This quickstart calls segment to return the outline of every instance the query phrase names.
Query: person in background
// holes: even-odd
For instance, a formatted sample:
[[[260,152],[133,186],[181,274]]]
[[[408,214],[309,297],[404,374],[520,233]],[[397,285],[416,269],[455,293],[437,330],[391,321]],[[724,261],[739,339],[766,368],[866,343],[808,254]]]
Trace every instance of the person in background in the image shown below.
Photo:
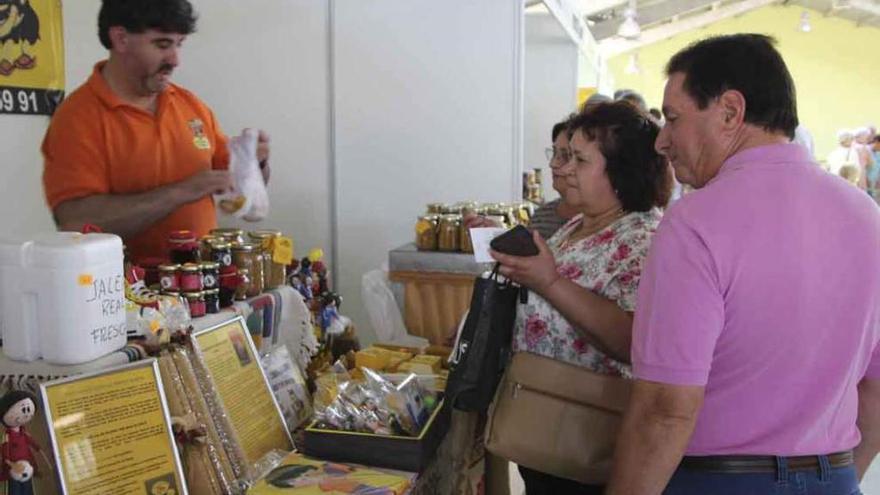
[[[626,89],[622,89],[614,92],[614,101],[625,101],[635,106],[639,110],[644,113],[648,113],[648,106],[643,96],[634,90]]]
[[[121,236],[135,261],[166,256],[166,242],[170,231],[189,230],[199,237],[217,226],[212,193],[225,191],[233,185],[227,169],[229,161],[227,141],[212,111],[191,92],[171,82],[171,75],[180,63],[181,46],[196,27],[196,16],[189,0],[102,0],[98,21],[99,42],[109,51],[109,59],[97,63],[87,82],[71,94],[60,106],[51,121],[42,145],[44,160],[43,183],[46,200],[59,230],[81,230],[85,224],[93,224],[108,232]],[[260,131],[257,155],[267,181],[269,149],[268,135]]]
[[[854,133],[854,141],[852,145],[855,150],[861,172],[860,187],[865,190],[874,197],[874,188],[878,175],[879,168],[875,162],[871,148],[871,143],[873,139],[873,134],[868,127],[864,127],[857,129]]]
[[[528,226],[539,233],[544,238],[550,238],[559,228],[577,214],[577,209],[564,201],[565,192],[567,188],[566,179],[561,170],[564,165],[570,160],[569,141],[566,129],[570,119],[553,125],[552,132],[553,146],[546,150],[549,160],[552,177],[552,188],[559,193],[560,197],[542,205],[536,210]]]
[[[803,146],[790,143],[798,123],[794,82],[771,37],[755,34],[737,34],[708,38],[679,51],[668,63],[663,108],[667,123],[656,140],[656,149],[670,158],[678,179],[697,188],[667,210],[655,236],[639,287],[632,343],[633,372],[636,380],[620,433],[608,495],[704,495],[787,494],[859,495],[858,481],[880,449],[880,214],[876,204],[866,195],[817,168]]]
[[[528,303],[517,305],[513,347],[516,352],[530,352],[602,373],[630,378],[630,342],[633,310],[636,306],[636,294],[643,263],[661,213],[659,209],[668,202],[671,176],[667,161],[652,148],[659,129],[655,123],[628,103],[614,102],[591,106],[572,120],[569,127],[571,155],[562,171],[566,179],[565,202],[578,210],[578,214],[547,241],[537,232],[532,232],[540,254],[532,257],[515,257],[491,251],[492,256],[501,264],[500,273],[529,289]],[[528,495],[601,494],[603,487],[582,484],[520,466]]]
[[[838,146],[827,155],[826,162],[826,170],[834,175],[839,175],[842,167],[847,166],[854,166],[858,167],[858,162],[855,151],[852,146],[854,139],[854,135],[851,131],[843,129],[837,132]]]
[[[600,103],[606,103],[614,101],[612,98],[600,93],[593,93],[586,99],[580,109],[581,113],[587,108]]]
[[[552,186],[555,191],[560,194],[559,198],[541,205],[537,208],[530,221],[529,228],[538,232],[543,238],[548,239],[565,223],[578,213],[577,209],[565,202],[565,193],[567,186],[566,179],[561,169],[569,161],[569,140],[566,130],[572,116],[568,119],[554,125],[551,132],[552,142],[552,147],[546,149],[552,176]],[[498,226],[492,219],[477,215],[468,215],[463,220],[467,228],[492,227]]]

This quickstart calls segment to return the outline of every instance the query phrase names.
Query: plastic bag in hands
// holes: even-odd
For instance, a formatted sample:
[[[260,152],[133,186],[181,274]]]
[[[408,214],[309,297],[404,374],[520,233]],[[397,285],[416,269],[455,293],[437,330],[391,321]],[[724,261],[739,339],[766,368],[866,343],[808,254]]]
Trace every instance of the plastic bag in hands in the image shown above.
[[[258,131],[254,129],[245,129],[240,136],[235,136],[229,139],[228,146],[230,156],[229,171],[233,178],[234,188],[232,192],[216,195],[215,199],[220,210],[237,218],[241,218],[247,221],[254,222],[264,219],[269,214],[269,200],[267,191],[257,158]]]

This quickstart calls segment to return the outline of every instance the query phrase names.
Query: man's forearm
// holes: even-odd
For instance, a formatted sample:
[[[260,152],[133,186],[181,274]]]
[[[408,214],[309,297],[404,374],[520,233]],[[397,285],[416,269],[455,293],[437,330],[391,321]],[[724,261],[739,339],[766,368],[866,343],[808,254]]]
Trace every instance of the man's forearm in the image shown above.
[[[637,380],[633,393],[631,405],[624,419],[615,454],[613,471],[606,495],[661,495],[683,456],[694,428],[702,396],[701,388],[696,394],[690,392],[691,398],[682,401],[675,397],[664,396],[664,391],[656,389],[657,385]]]
[[[880,380],[874,380],[864,379],[859,385],[859,401],[858,424],[862,439],[854,451],[856,469],[861,480],[880,450]]]
[[[116,234],[125,239],[139,234],[158,221],[167,216],[182,205],[189,201],[188,197],[182,193],[178,184],[171,184],[143,193],[119,195],[115,194],[97,195],[66,201],[58,205],[53,212],[58,230],[80,231],[84,224],[95,224],[107,232]]]

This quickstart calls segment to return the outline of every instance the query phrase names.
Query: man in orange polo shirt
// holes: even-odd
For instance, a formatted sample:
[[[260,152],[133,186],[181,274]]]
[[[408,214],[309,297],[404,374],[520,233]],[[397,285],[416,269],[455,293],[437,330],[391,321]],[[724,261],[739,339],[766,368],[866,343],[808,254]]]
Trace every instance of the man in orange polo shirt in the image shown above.
[[[108,60],[99,62],[87,82],[71,94],[55,113],[43,142],[44,167],[43,180],[46,198],[59,230],[80,230],[84,224],[93,224],[121,236],[135,260],[165,256],[168,233],[175,230],[189,230],[200,236],[216,226],[216,215],[211,195],[231,188],[232,180],[227,170],[229,159],[227,141],[210,109],[189,91],[170,82],[171,73],[178,64],[179,50],[187,35],[195,31],[196,17],[188,0],[103,0],[99,16],[99,39],[110,52]],[[261,131],[258,154],[264,176],[268,179],[268,138]]]

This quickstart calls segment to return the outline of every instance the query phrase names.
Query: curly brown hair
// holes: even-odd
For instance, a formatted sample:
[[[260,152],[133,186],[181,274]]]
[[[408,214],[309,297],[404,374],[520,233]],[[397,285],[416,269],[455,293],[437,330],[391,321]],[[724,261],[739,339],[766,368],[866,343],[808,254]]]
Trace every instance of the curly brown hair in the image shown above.
[[[606,162],[605,172],[624,210],[629,212],[649,210],[654,207],[665,207],[669,200],[672,188],[672,176],[667,159],[653,148],[661,127],[650,117],[625,101],[592,105],[574,118],[569,125],[568,132],[570,137],[576,132],[582,132],[586,138],[596,142]]]

